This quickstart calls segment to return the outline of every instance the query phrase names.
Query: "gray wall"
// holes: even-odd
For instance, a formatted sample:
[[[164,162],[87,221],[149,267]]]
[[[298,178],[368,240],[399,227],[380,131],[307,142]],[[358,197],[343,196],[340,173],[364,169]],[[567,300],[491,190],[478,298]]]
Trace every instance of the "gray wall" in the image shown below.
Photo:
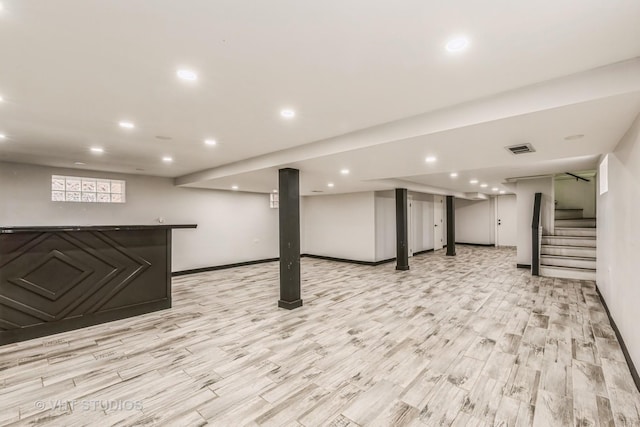
[[[638,274],[638,262],[640,258],[640,115],[614,151],[608,155],[608,192],[597,197],[597,285],[603,296],[618,327],[636,367],[640,369],[640,334],[638,330],[640,315],[637,307],[640,300],[640,281]]]
[[[278,210],[269,208],[269,195],[174,187],[172,179],[164,178],[56,168],[0,162],[0,226],[33,225],[148,224],[155,224],[158,217],[163,217],[166,223],[198,223],[198,228],[194,230],[174,230],[173,235],[173,271],[212,266],[268,258],[278,257]],[[125,179],[127,202],[123,204],[105,204],[58,202],[51,202],[51,174],[119,179]]]

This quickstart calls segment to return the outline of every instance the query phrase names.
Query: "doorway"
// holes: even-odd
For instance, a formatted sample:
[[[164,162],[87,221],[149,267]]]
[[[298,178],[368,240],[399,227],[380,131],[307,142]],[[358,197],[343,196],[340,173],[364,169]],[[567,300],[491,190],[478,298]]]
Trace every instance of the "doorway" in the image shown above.
[[[497,221],[496,232],[496,246],[517,246],[516,205],[516,195],[504,195],[496,197],[496,217]]]
[[[413,196],[409,195],[407,203],[408,203],[408,243],[407,241],[408,247],[408,257],[412,257],[414,253],[415,239],[415,231],[414,229],[415,225],[415,221],[413,209]]]
[[[444,196],[434,195],[434,251],[440,250],[443,248],[444,232],[444,225],[443,221],[444,213]]]

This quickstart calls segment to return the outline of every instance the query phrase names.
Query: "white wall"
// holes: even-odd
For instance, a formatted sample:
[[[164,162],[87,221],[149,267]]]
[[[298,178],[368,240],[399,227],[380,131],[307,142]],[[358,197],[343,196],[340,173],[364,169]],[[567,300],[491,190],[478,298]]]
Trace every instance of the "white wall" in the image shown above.
[[[596,178],[590,178],[589,182],[573,179],[560,178],[555,180],[555,197],[558,209],[583,209],[583,218],[592,218],[596,217]]]
[[[380,261],[396,257],[396,237],[395,202],[395,194],[393,191],[375,192],[375,261]]]
[[[269,208],[269,195],[174,187],[172,179],[164,178],[56,168],[10,163],[0,163],[0,225],[8,226],[31,225],[70,225],[153,224],[158,217],[163,217],[166,223],[198,223],[198,229],[174,230],[173,235],[173,271],[220,265],[253,260],[278,257],[278,210]],[[51,202],[51,174],[119,179],[126,180],[126,204],[103,204],[60,202]]]
[[[303,253],[362,261],[375,261],[375,197],[373,192],[363,192],[334,195],[310,196],[303,198],[303,216],[300,221],[304,236]]]
[[[475,200],[455,199],[455,239],[457,243],[491,244],[495,244],[495,213],[494,198],[486,200]]]
[[[636,368],[640,368],[640,334],[638,330],[640,315],[637,306],[640,299],[640,281],[638,277],[638,260],[640,260],[640,115],[633,124],[614,151],[608,157],[608,192],[598,197],[597,214],[597,284],[619,329]]]
[[[412,196],[412,211],[414,220],[413,224],[412,243],[414,253],[435,248],[433,240],[434,236],[434,224],[433,220],[434,214],[434,208],[433,195],[417,193],[410,193]]]
[[[554,210],[554,181],[552,177],[542,177],[544,178],[526,179],[518,181],[516,186],[517,244],[517,264],[531,264],[531,244],[533,209],[535,193],[542,192],[541,222],[544,234],[553,234]]]

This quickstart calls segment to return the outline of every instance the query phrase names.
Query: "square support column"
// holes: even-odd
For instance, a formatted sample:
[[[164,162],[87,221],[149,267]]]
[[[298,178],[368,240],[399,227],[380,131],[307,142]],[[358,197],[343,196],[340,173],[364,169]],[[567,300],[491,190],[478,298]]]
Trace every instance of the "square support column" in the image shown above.
[[[396,270],[409,270],[408,257],[408,202],[407,189],[395,189],[396,211],[396,247],[397,245],[396,257],[397,261]]]
[[[292,309],[302,306],[301,291],[300,256],[300,215],[299,170],[290,168],[279,169],[279,241],[280,263],[280,299],[277,306],[287,309]]]
[[[447,247],[446,256],[456,256],[455,239],[455,196],[446,196],[446,204],[447,226]]]

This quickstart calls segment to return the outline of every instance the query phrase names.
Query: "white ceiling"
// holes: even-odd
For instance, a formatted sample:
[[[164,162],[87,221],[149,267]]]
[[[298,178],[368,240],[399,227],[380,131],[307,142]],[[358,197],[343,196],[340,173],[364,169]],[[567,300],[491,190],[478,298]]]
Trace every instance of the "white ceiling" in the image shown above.
[[[565,159],[562,168],[581,165],[581,158],[611,150],[639,111],[637,64],[622,71],[632,84],[617,89],[609,88],[584,100],[560,101],[562,97],[590,92],[575,88],[574,74],[640,56],[640,3],[636,0],[541,0],[536,2],[408,0],[400,3],[378,0],[303,2],[298,1],[122,0],[0,0],[0,63],[0,131],[9,137],[0,142],[0,160],[174,177],[184,185],[228,189],[234,184],[247,191],[272,191],[277,167],[293,166],[301,168],[303,190],[324,189],[331,180],[339,192],[392,188],[396,179],[457,191],[478,191],[443,179],[454,168],[463,176],[482,169],[494,183],[512,168],[525,166],[530,173],[550,169],[552,160]],[[545,98],[546,108],[508,104],[515,112],[411,134],[411,117],[448,110],[463,112],[464,106],[521,88],[565,76],[562,88]],[[511,157],[501,147],[522,140],[530,141],[540,150],[525,161]],[[451,55],[443,47],[450,36],[466,34],[471,42],[466,52]],[[199,80],[192,84],[177,80],[174,72],[182,66],[197,71]],[[256,165],[252,158],[280,154],[287,160]],[[335,139],[356,131],[366,140],[357,144]],[[426,152],[435,151],[439,161],[429,170],[423,160]],[[284,107],[296,109],[296,118],[284,121],[278,113]],[[122,130],[116,123],[126,119],[137,124],[134,130]],[[585,133],[583,140],[568,142],[561,138],[572,133]],[[209,148],[202,143],[205,138],[216,138],[220,144]],[[105,148],[99,157],[88,152],[92,145]],[[323,141],[334,140],[332,152],[322,151]],[[344,166],[353,171],[347,178],[336,174]],[[160,161],[166,154],[176,159],[171,165]],[[407,132],[390,135],[392,125]]]

